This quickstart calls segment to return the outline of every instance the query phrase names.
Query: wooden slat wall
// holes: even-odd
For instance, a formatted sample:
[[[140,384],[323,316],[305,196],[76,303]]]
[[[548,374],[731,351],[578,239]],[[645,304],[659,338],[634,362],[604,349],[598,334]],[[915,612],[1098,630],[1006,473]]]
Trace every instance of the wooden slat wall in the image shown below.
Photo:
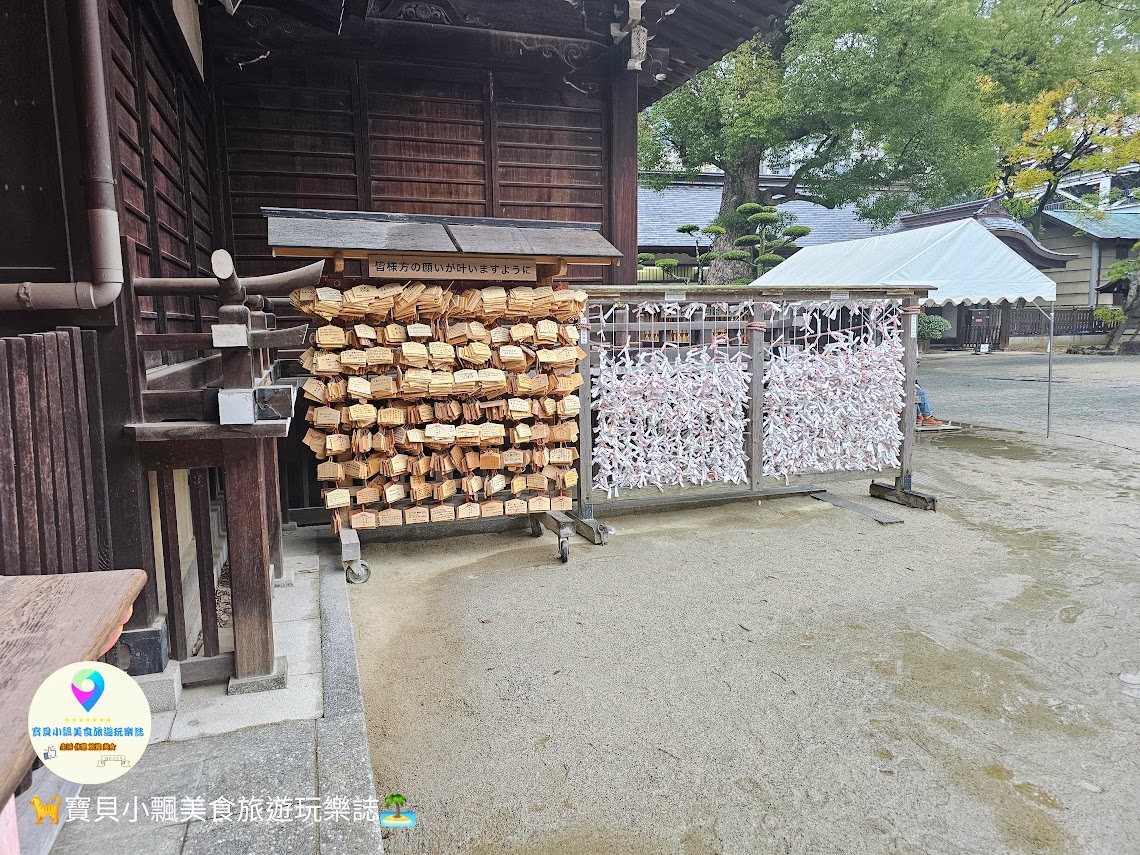
[[[136,0],[108,0],[109,71],[113,93],[122,204],[121,231],[137,243],[133,267],[138,275],[167,276],[208,275],[208,256],[216,247],[213,233],[207,134],[208,111],[203,100],[205,90],[201,80],[190,79],[169,60],[170,53],[147,5]],[[139,332],[200,331],[216,314],[216,301],[188,297],[174,298],[138,298]],[[147,367],[192,357],[194,353],[147,353]]]
[[[267,224],[260,207],[267,206],[354,210],[361,204],[357,174],[358,144],[353,98],[353,65],[299,61],[294,64],[252,64],[235,77],[223,78],[217,94],[220,116],[224,126],[230,221],[238,270],[252,274],[282,269],[283,265],[272,261],[267,241]]]
[[[229,225],[239,269],[252,275],[285,269],[296,261],[272,259],[261,206],[269,206],[558,220],[606,224],[610,183],[608,94],[586,96],[570,91],[558,80],[472,68],[448,68],[290,53],[236,68],[218,56],[215,98],[222,128]],[[283,444],[280,475],[290,520],[303,523],[328,520],[323,508],[309,452],[293,439]],[[600,268],[572,267],[574,282],[601,282]],[[360,273],[351,260],[345,263],[348,276]]]
[[[114,115],[119,166],[119,185],[121,196],[120,228],[123,234],[134,241],[137,253],[131,264],[134,270],[151,272],[150,250],[151,213],[148,201],[146,169],[148,158],[142,142],[142,125],[135,68],[135,55],[131,3],[127,0],[108,0],[109,25],[107,45],[111,60],[108,65],[114,98]],[[140,332],[154,332],[154,310],[152,298],[140,298],[144,321]]]
[[[368,209],[407,213],[491,216],[487,164],[488,131],[485,91],[489,84],[489,74],[431,72],[426,69],[396,70],[380,65],[367,65],[362,73],[367,99],[367,122],[369,185]]]
[[[96,333],[68,328],[53,332],[0,339],[0,547],[4,575],[28,575],[108,569],[109,546],[98,508],[107,506],[107,480],[103,451],[97,437],[103,414],[92,407],[88,384],[99,377],[97,367],[91,363]]]
[[[271,206],[535,219],[605,223],[609,182],[607,148],[606,96],[576,94],[557,79],[500,73],[480,68],[448,68],[290,53],[280,58],[273,55],[239,69],[218,58],[217,100],[223,125],[229,219],[239,269],[257,274],[285,269],[290,262],[271,258],[261,206]],[[571,272],[583,281],[601,281],[598,269],[582,268]],[[348,276],[359,272],[350,260],[345,266]]]
[[[602,223],[604,218],[606,184],[603,164],[605,137],[600,99],[576,99],[569,105],[560,91],[516,84],[496,86],[494,103],[499,194],[496,215],[504,217]]]

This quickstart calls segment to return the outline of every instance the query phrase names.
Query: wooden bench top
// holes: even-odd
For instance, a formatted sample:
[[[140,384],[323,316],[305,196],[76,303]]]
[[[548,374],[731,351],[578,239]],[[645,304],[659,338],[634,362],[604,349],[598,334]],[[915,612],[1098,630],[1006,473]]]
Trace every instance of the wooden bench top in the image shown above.
[[[73,662],[97,659],[145,583],[146,575],[142,570],[109,571],[35,576],[0,576],[0,721],[8,725],[0,729],[0,807],[4,806],[34,762],[35,755],[27,730],[27,718],[33,696],[43,680],[53,672]]]

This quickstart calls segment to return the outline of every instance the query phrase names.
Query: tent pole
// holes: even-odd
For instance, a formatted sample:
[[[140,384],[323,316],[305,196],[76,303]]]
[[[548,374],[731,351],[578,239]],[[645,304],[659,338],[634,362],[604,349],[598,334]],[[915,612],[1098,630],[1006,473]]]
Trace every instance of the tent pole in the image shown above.
[[[1046,420],[1046,437],[1049,438],[1051,433],[1051,397],[1053,370],[1053,361],[1055,318],[1055,301],[1052,300],[1049,317],[1049,336],[1047,349],[1048,353],[1047,401]]]

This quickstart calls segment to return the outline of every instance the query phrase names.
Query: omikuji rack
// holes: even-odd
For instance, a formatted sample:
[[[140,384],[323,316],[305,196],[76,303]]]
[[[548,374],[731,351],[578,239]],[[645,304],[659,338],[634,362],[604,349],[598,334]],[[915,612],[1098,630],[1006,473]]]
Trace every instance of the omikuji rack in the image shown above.
[[[583,407],[581,435],[592,440],[582,445],[582,514],[591,516],[596,512],[792,494],[822,494],[824,488],[812,485],[788,485],[764,475],[765,363],[783,348],[812,346],[797,325],[803,318],[802,306],[823,305],[872,307],[897,319],[903,382],[897,474],[893,484],[871,483],[870,495],[914,507],[934,509],[935,499],[911,490],[917,342],[915,314],[924,290],[865,289],[839,292],[818,289],[776,290],[733,289],[647,283],[619,290],[591,288],[588,312],[590,373],[581,395],[593,403],[588,413]],[[617,490],[613,496],[598,490],[585,473],[599,470],[592,445],[598,428],[598,390],[592,388],[605,354],[668,354],[669,359],[683,359],[691,351],[712,346],[728,360],[744,354],[750,375],[746,402],[747,426],[740,438],[746,468],[739,482]]]

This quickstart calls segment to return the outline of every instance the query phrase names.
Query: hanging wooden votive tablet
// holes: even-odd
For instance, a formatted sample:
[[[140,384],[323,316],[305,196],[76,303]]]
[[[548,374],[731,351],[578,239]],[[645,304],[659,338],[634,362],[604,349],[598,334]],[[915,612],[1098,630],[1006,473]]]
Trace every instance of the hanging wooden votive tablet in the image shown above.
[[[530,285],[472,287],[467,283],[377,282],[356,285],[344,292],[328,287],[299,289],[289,296],[294,307],[320,321],[300,362],[313,376],[302,385],[310,426],[302,442],[315,454],[326,507],[333,511],[333,526],[363,529],[537,513],[569,507],[579,477],[574,467],[581,379],[576,370],[585,354],[578,348],[578,323],[585,305],[585,293]]]

